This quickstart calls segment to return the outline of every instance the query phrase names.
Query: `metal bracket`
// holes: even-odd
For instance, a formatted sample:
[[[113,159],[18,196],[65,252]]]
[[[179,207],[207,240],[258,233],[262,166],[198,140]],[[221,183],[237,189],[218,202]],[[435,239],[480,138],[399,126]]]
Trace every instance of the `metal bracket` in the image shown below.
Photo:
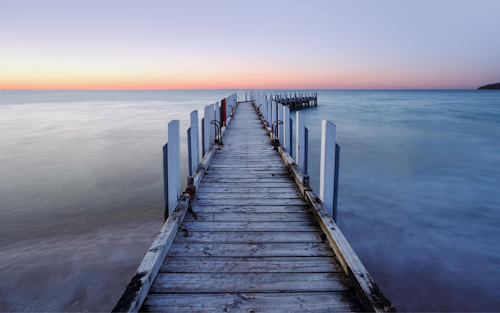
[[[236,108],[231,105],[228,106],[230,106],[232,111],[231,112],[230,116],[232,117],[230,118],[234,118],[235,109]]]
[[[278,148],[280,145],[278,136],[277,132],[278,130],[278,126],[283,124],[283,121],[279,120],[276,120],[272,125],[272,133],[273,137],[272,139],[272,143],[274,147],[274,150],[278,150]]]
[[[216,120],[213,120],[209,123],[216,126],[217,135],[215,139],[215,141],[218,145],[218,146],[217,150],[221,150],[221,146],[223,146],[221,133],[222,129],[222,125],[220,121]]]

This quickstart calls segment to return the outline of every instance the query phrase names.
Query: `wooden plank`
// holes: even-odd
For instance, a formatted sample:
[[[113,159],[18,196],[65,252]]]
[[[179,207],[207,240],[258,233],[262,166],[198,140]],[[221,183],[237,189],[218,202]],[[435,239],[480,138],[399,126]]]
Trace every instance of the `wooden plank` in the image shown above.
[[[290,188],[294,189],[298,188],[296,184],[293,180],[290,179],[286,182],[219,182],[215,184],[208,182],[203,182],[199,185],[198,189],[204,190],[208,190],[213,188],[216,189],[223,189],[221,190],[229,189],[226,191],[233,190],[238,191],[238,189],[243,188],[257,190],[261,189],[264,190],[279,188]]]
[[[323,242],[325,237],[322,232],[214,232],[204,232],[183,230],[178,233],[175,239],[175,243],[183,243],[187,242],[198,243],[302,243]]]
[[[217,199],[224,198],[228,200],[231,199],[265,199],[269,198],[276,199],[296,199],[302,196],[301,195],[300,192],[291,192],[286,189],[282,192],[255,193],[243,193],[245,192],[237,193],[207,193],[205,192],[201,193],[197,193],[195,197],[196,200],[207,199]]]
[[[225,292],[229,293],[242,292],[295,292],[328,291],[335,292],[348,290],[347,288],[341,281],[345,274],[333,273],[240,273],[229,274],[221,273],[217,274],[203,273],[160,273],[157,277],[155,283],[151,289],[151,293],[198,293],[202,292],[211,293]]]
[[[149,295],[140,311],[151,312],[253,312],[280,313],[286,312],[291,313],[313,312],[317,313],[334,312],[359,312],[363,309],[353,305],[348,301],[349,297],[345,292],[316,292],[312,293],[219,293],[175,294],[153,294]]]
[[[271,177],[279,176],[283,176],[287,177],[291,175],[287,168],[272,168],[252,169],[248,168],[230,169],[220,170],[222,169],[213,169],[209,167],[205,174],[212,176],[233,177],[233,176],[240,177],[251,177],[255,176],[260,177],[266,177],[273,176]]]
[[[262,257],[287,257],[291,256],[298,257],[321,256],[333,256],[335,255],[331,248],[325,243],[236,243],[180,243],[174,242],[170,248],[168,256],[199,257]]]
[[[319,231],[320,229],[316,222],[286,222],[281,223],[269,222],[183,222],[182,228],[188,231]]]
[[[249,187],[262,185],[259,186],[263,187],[286,186],[286,184],[294,184],[294,179],[291,177],[274,177],[272,178],[246,178],[242,179],[232,178],[228,178],[224,179],[220,178],[208,178],[204,179],[204,186],[226,186],[231,185],[237,187],[239,186],[242,187],[248,186]]]
[[[283,178],[291,178],[291,175],[288,173],[277,173],[255,172],[251,172],[243,173],[245,172],[235,173],[227,173],[215,172],[205,173],[206,179],[248,179],[252,178],[257,179]]]
[[[265,171],[284,173],[283,172],[289,173],[288,168],[284,165],[273,165],[269,166],[258,164],[251,165],[247,164],[231,164],[223,166],[217,166],[211,165],[208,170],[212,172],[232,173],[235,172],[244,172]]]
[[[311,210],[308,205],[302,205],[285,206],[281,205],[269,206],[253,206],[241,205],[237,206],[215,205],[204,206],[197,204],[193,204],[192,208],[194,212],[198,213],[201,212],[206,212],[219,213],[223,212],[244,213],[264,213],[273,212],[277,213],[282,212],[306,212]]]
[[[240,205],[248,205],[246,206],[255,205],[269,206],[278,205],[304,205],[308,203],[303,199],[200,199],[195,201],[197,205],[225,205],[229,206]]]
[[[287,186],[283,186],[278,188],[273,186],[270,186],[266,188],[250,187],[241,184],[238,186],[225,185],[229,187],[215,187],[212,185],[206,184],[196,190],[200,193],[225,193],[223,194],[232,193],[237,193],[241,194],[246,193],[254,193],[263,194],[263,197],[268,197],[268,194],[285,192],[289,193],[293,193],[293,192],[297,193],[302,197],[300,191],[297,187]]]
[[[339,265],[335,257],[208,257],[167,257],[159,272],[170,273],[260,273],[283,273],[298,272],[305,273],[309,272],[324,273],[343,273],[343,269]]]
[[[312,213],[300,212],[302,213],[233,213],[229,212],[227,213],[197,213],[195,218],[193,214],[188,214],[185,218],[185,222],[195,222],[193,221],[202,222],[254,222],[314,222],[316,221]]]
[[[227,162],[226,161],[222,162],[213,160],[215,161],[211,163],[211,168],[224,170],[228,169],[232,169],[240,167],[257,168],[285,168],[286,170],[286,165],[280,159],[279,163],[278,161],[257,160],[251,161],[238,160],[234,160]]]
[[[127,286],[125,291],[114,308],[112,312],[137,312],[146,298],[161,266],[170,248],[180,226],[183,220],[189,205],[189,195],[183,194],[180,198],[177,205],[168,218],[154,242],[144,258],[132,279]]]

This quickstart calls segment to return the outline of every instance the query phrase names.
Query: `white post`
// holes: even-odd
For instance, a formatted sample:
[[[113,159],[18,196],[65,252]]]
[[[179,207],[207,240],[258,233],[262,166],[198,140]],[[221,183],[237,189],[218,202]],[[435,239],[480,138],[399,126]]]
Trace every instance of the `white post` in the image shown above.
[[[284,132],[283,134],[284,129],[283,124],[280,124],[278,127],[278,133],[279,141],[281,146],[284,146]],[[278,120],[284,122],[283,119],[283,113],[284,113],[283,109],[283,105],[280,103],[275,102],[278,106]]]
[[[266,100],[264,100],[261,96],[260,100],[261,99],[262,106],[264,113],[266,123],[269,123],[269,117],[268,110],[269,112],[268,105],[268,104]]]
[[[215,125],[211,123],[215,118],[215,106],[216,105],[212,104],[208,107],[210,107],[210,117],[208,121],[208,122],[210,126],[210,144],[213,145],[215,141],[215,131],[216,127]]]
[[[271,100],[270,101],[272,108],[272,123],[276,122],[278,118],[277,115],[277,111],[276,102]]]
[[[211,144],[210,140],[211,136],[210,131],[211,133],[211,127],[210,122],[212,119],[210,118],[214,115],[213,114],[210,109],[211,109],[209,105],[204,108],[204,139],[203,137],[204,147],[205,151],[203,151],[203,155],[207,154],[206,153],[210,148]]]
[[[304,115],[299,111],[297,111],[296,114],[296,162],[299,168],[303,173],[305,169],[305,124]]]
[[[272,107],[269,101],[270,100],[263,100],[266,102],[267,106],[268,125],[270,127],[272,127]]]
[[[284,146],[287,152],[291,155],[290,146],[291,141],[290,140],[290,136],[292,135],[290,132],[290,109],[287,105],[283,105],[283,109],[284,113],[283,112],[284,132]]]
[[[215,105],[215,119],[219,122],[221,122],[220,113],[220,107],[219,102],[216,102]]]
[[[193,174],[196,170],[200,162],[199,153],[199,138],[198,115],[198,111],[196,110],[192,112],[191,112],[190,116],[191,134],[191,165]]]
[[[172,212],[177,204],[177,202],[181,193],[180,176],[180,125],[179,120],[172,120],[168,125],[168,209],[169,217]]]
[[[321,154],[320,163],[320,187],[319,196],[323,203],[325,208],[330,215],[330,216],[334,217],[334,190],[336,147],[336,125],[329,121],[322,120]]]

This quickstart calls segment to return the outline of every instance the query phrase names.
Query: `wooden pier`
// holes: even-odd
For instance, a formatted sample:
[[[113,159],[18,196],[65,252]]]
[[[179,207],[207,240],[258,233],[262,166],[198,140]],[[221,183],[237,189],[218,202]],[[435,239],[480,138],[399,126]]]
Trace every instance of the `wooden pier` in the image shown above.
[[[286,145],[276,144],[287,140],[285,131],[279,136],[260,112],[256,93],[251,95],[251,101],[238,103],[236,97],[222,102],[224,106],[234,104],[235,110],[230,112],[226,107],[206,112],[204,126],[212,119],[219,121],[222,128],[204,131],[202,140],[209,139],[201,161],[188,178],[188,184],[173,206],[166,201],[168,219],[113,311],[118,312],[308,312],[367,311],[383,312],[394,311],[392,304],[383,296],[333,220],[331,212],[308,186],[300,167],[286,150]],[[279,108],[286,116],[286,108],[282,104]],[[169,153],[171,140],[169,127]],[[176,189],[168,182],[170,190]],[[190,155],[193,162],[193,150]]]
[[[293,92],[287,91],[289,92],[282,92],[274,93],[270,96],[272,100],[282,104],[290,107],[290,109],[295,110],[302,108],[308,107],[317,106],[318,102],[318,97],[317,92],[313,91],[291,91]]]

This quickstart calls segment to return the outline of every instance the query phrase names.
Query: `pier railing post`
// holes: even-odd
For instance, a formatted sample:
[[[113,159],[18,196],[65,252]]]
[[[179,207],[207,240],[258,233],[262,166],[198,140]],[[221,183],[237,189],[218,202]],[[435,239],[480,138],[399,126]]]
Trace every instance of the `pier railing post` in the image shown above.
[[[209,107],[210,116],[208,121],[209,125],[210,135],[210,145],[213,145],[215,142],[215,138],[216,128],[215,124],[212,124],[211,122],[216,119],[215,112],[215,105],[213,104],[212,103]]]
[[[267,126],[270,127],[273,125],[273,111],[270,101],[266,99],[263,100],[266,102],[267,110]]]
[[[209,105],[204,108],[204,113],[203,134],[203,145],[204,149],[203,154],[204,156],[209,149],[210,149],[211,145],[211,140],[210,142],[211,136],[211,132],[210,128],[213,127],[210,123],[213,119],[212,117],[213,113],[212,114],[213,110],[212,111]]]
[[[189,175],[191,176],[192,172],[196,171],[197,168],[200,162],[199,147],[199,132],[198,111],[196,110],[190,113],[190,130],[191,128],[190,136],[190,140],[191,162],[190,167],[192,171]]]
[[[283,144],[287,152],[291,155],[291,138],[290,138],[292,133],[291,130],[291,125],[290,110],[288,106],[284,105],[282,105],[283,109],[283,124],[284,122],[283,129],[284,136],[283,138],[284,144]]]
[[[319,196],[322,201],[325,208],[330,215],[336,220],[336,212],[334,204],[336,165],[336,125],[329,121],[323,120],[322,121],[321,149],[320,162],[320,187]]]
[[[272,115],[271,121],[271,125],[275,124],[274,123],[277,119],[277,115],[276,102],[275,102],[271,100],[269,100],[271,105]]]
[[[300,170],[300,171],[304,172],[305,168],[305,121],[304,116],[301,111],[297,111],[296,114],[296,160],[295,160]]]
[[[172,212],[177,204],[177,202],[181,193],[180,178],[180,125],[179,120],[172,120],[168,125],[168,134],[167,165],[167,175],[168,185],[167,189],[168,197],[168,211],[166,215],[169,216]]]
[[[219,102],[216,102],[215,105],[215,118],[220,124],[221,125],[222,125],[221,121],[220,112],[220,107]]]
[[[284,146],[284,131],[283,133],[284,126],[283,124],[279,124],[278,127],[278,135],[279,141],[281,146]],[[278,108],[278,120],[284,122],[283,115],[284,114],[283,110],[283,106],[281,103],[275,102],[277,104]]]

